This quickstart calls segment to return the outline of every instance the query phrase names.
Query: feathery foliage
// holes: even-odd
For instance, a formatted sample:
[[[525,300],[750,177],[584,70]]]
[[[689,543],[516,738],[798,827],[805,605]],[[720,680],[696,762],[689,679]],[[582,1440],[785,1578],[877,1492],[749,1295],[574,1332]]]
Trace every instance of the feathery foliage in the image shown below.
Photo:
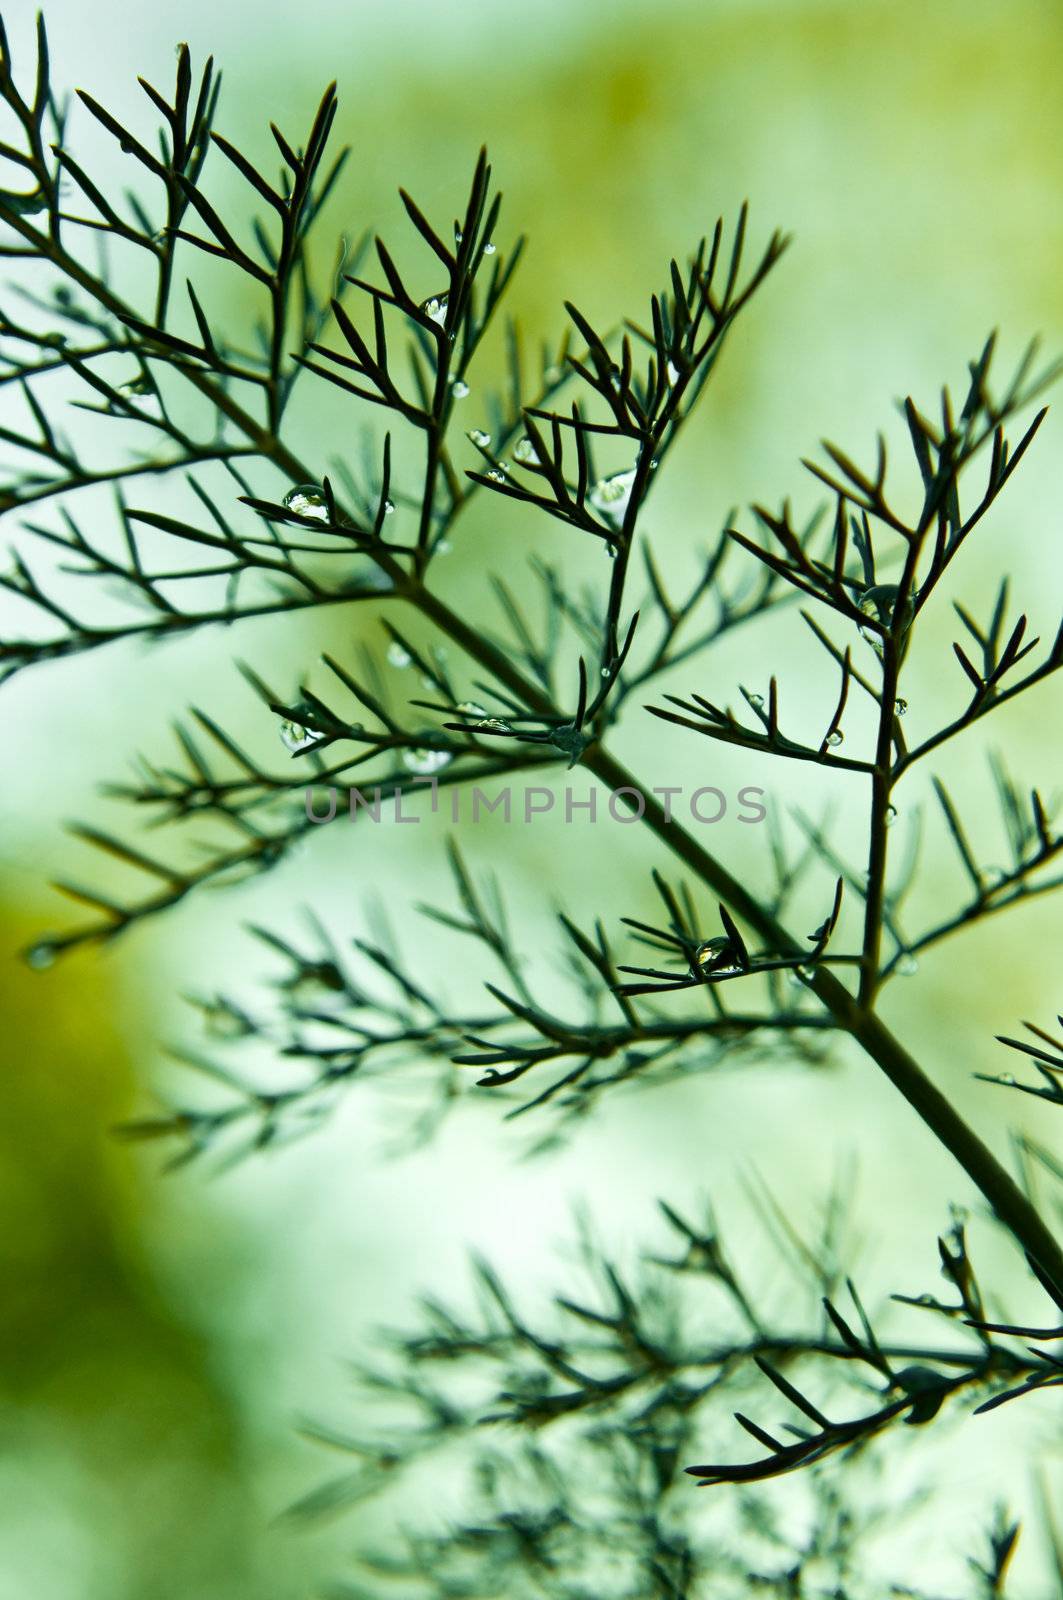
[[[499,248],[500,199],[482,151],[451,230],[400,195],[423,258],[415,270],[378,238],[342,239],[324,276],[308,243],[345,165],[328,147],[338,101],[332,85],[300,137],[271,126],[277,171],[255,164],[216,126],[219,78],[180,47],[172,92],[143,81],[145,121],[129,127],[85,91],[72,107],[52,88],[43,22],[35,62],[0,61],[9,132],[0,153],[25,184],[0,193],[1,252],[14,273],[0,313],[0,383],[20,395],[22,424],[0,429],[8,451],[0,507],[20,528],[4,586],[25,626],[0,642],[3,676],[114,644],[157,643],[209,627],[355,605],[382,623],[383,647],[309,666],[295,700],[244,667],[288,755],[265,761],[200,706],[175,723],[176,754],[142,757],[110,794],[168,841],[149,850],[135,828],[80,827],[85,842],[129,869],[129,894],[65,884],[89,918],[32,946],[30,963],[110,940],[192,895],[268,871],[320,826],[322,798],[353,790],[359,807],[473,794],[487,781],[582,768],[679,862],[682,881],[655,870],[656,920],[561,913],[556,927],[572,1008],[538,991],[495,883],[482,883],[451,844],[455,905],[424,909],[455,941],[472,940],[490,976],[482,1004],[455,1013],[383,926],[341,950],[318,925],[310,947],[266,927],[254,931],[284,963],[269,998],[202,997],[210,1052],[184,1056],[221,1094],[144,1119],[127,1131],[175,1141],[175,1163],[234,1158],[314,1126],[358,1080],[427,1068],[431,1087],[407,1136],[428,1138],[469,1074],[514,1114],[552,1116],[545,1146],[611,1092],[751,1061],[827,1063],[839,1038],[855,1040],[951,1154],[1027,1260],[1040,1294],[1063,1313],[1063,1251],[1030,1174],[1061,1175],[1051,1152],[1028,1142],[1018,1179],[985,1146],[878,1013],[881,991],[939,942],[1059,886],[1062,841],[1050,796],[991,765],[1007,865],[990,868],[976,852],[964,806],[937,776],[932,781],[963,888],[929,923],[912,903],[919,857],[889,849],[898,787],[966,731],[1049,679],[1063,663],[1063,624],[1048,643],[1032,638],[1004,577],[987,618],[955,605],[957,714],[909,739],[904,720],[911,643],[962,549],[1004,492],[1046,413],[1023,420],[1053,375],[1030,350],[1002,380],[993,338],[932,408],[904,402],[905,460],[891,466],[882,435],[866,468],[834,445],[808,466],[828,497],[812,520],[756,505],[751,533],[727,523],[683,592],[650,546],[640,522],[685,423],[787,243],[779,233],[753,250],[745,211],[671,263],[641,314],[603,330],[570,303],[567,332],[533,357],[500,309],[523,247]],[[309,1498],[303,1510],[332,1509],[462,1450],[475,1487],[473,1520],[396,1538],[367,1565],[411,1595],[683,1596],[722,1591],[803,1594],[809,1568],[846,1595],[863,1538],[845,1494],[868,1452],[912,1426],[1060,1385],[1059,1328],[990,1320],[958,1214],[937,1245],[948,1296],[895,1293],[932,1332],[905,1342],[880,1331],[839,1255],[837,1201],[818,1242],[797,1238],[767,1195],[764,1225],[808,1292],[807,1315],[778,1315],[708,1216],[696,1225],[666,1205],[673,1254],[647,1256],[633,1279],[588,1241],[589,1298],[560,1295],[549,1327],[528,1319],[494,1268],[480,1263],[475,1315],[426,1302],[418,1331],[391,1337],[366,1386],[414,1418],[366,1438],[328,1433],[359,1465]],[[761,881],[750,886],[616,757],[609,737],[622,714],[644,708],[677,732],[860,778],[868,816],[864,857],[843,859],[825,822],[799,817],[799,837],[771,817]],[[470,504],[488,498],[550,521],[600,560],[600,582],[582,590],[538,555],[521,575],[492,575],[494,610],[471,618],[437,569]],[[834,680],[814,713],[779,671],[729,705],[704,692],[713,646],[796,602]],[[315,385],[363,429],[361,453],[325,462],[298,452],[288,422],[295,389]],[[745,1485],[810,1468],[811,1532],[796,1543]],[[96,123],[127,159],[133,188],[109,195],[67,143],[73,121]],[[1036,1045],[1011,1039],[1040,1081],[995,1080],[1058,1104],[1063,1043],[1032,1027]],[[475,360],[496,328],[505,346],[505,382],[483,399],[484,427],[461,426]],[[1004,1518],[971,1568],[975,1594],[1000,1595],[1018,1529]],[[211,302],[219,270],[235,274],[256,312],[246,338],[222,325]],[[720,1537],[693,1482],[732,1485],[743,1549]],[[749,1459],[721,1422],[721,1392],[749,1406],[736,1419],[757,1448]],[[91,454],[63,423],[70,408],[92,413]],[[110,527],[80,506],[101,485],[114,495]],[[246,193],[223,206],[218,178],[235,171]],[[413,667],[428,697],[408,698],[401,672]],[[158,480],[173,481],[165,512],[150,503]]]

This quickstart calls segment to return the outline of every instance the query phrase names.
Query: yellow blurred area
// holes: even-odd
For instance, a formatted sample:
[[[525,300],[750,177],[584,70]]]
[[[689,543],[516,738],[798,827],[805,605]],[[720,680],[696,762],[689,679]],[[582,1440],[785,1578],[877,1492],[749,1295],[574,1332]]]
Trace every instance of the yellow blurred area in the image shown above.
[[[854,1148],[862,1168],[856,1212],[870,1239],[860,1265],[877,1293],[926,1286],[949,1199],[973,1203],[964,1180],[865,1061],[833,1075],[724,1077],[609,1106],[552,1165],[526,1165],[492,1105],[457,1117],[434,1146],[389,1163],[381,1152],[405,1111],[358,1095],[321,1134],[210,1181],[194,1171],[162,1177],[158,1150],[132,1152],[111,1130],[179,1079],[162,1048],[200,1039],[182,995],[252,985],[268,963],[239,930],[248,919],[298,932],[297,908],[313,904],[341,938],[362,932],[365,895],[383,893],[408,934],[414,901],[446,895],[440,832],[425,827],[363,843],[362,830],[326,829],[266,883],[204,898],[114,947],[35,975],[14,959],[20,946],[70,915],[45,882],[84,872],[84,851],[60,833],[72,814],[113,826],[119,813],[93,793],[138,751],[169,752],[169,720],[195,699],[250,742],[276,737],[230,663],[237,653],[289,686],[323,648],[352,649],[363,626],[335,617],[197,638],[154,655],[109,651],[21,676],[3,691],[5,773],[0,798],[3,1072],[0,1159],[4,1293],[0,1309],[0,1600],[291,1600],[317,1592],[372,1522],[371,1511],[308,1535],[275,1525],[276,1514],[334,1465],[296,1436],[299,1415],[345,1426],[351,1397],[342,1363],[376,1321],[408,1321],[418,1291],[463,1285],[465,1248],[475,1244],[520,1280],[550,1288],[573,1197],[586,1197],[623,1251],[653,1231],[653,1199],[712,1192],[725,1215],[741,1171],[758,1164],[798,1216],[823,1193],[833,1159]],[[780,225],[796,243],[735,338],[647,518],[659,558],[684,575],[732,506],[818,499],[798,463],[825,434],[867,462],[880,425],[900,444],[894,401],[909,392],[928,408],[999,325],[1005,366],[1035,332],[1063,350],[1063,9],[1046,3],[792,3],[465,5],[425,0],[155,6],[49,0],[56,78],[140,118],[135,74],[167,82],[177,41],[217,54],[226,78],[219,127],[253,155],[265,151],[267,115],[294,134],[308,123],[325,80],[340,80],[338,137],[355,151],[328,219],[334,230],[401,236],[400,182],[443,228],[459,207],[479,143],[487,142],[506,199],[499,246],[526,230],[531,242],[513,294],[530,348],[561,330],[565,297],[601,323],[643,314],[669,263],[748,198],[755,244]],[[971,1073],[1001,1070],[993,1035],[1059,1010],[1059,905],[1046,900],[944,947],[887,998],[887,1018],[1002,1153],[1010,1114]],[[572,828],[470,834],[471,863],[503,871],[531,948],[548,939],[552,894],[611,916],[644,913],[648,846],[600,827],[590,849]],[[1024,470],[968,555],[954,593],[984,610],[1005,567],[1034,631],[1046,636],[1059,620],[1062,426],[1051,416]],[[1004,745],[1021,780],[1063,785],[1057,698],[1044,686],[940,764],[970,809],[986,860],[1000,851],[985,760],[988,745]],[[945,1469],[959,1489],[939,1528],[944,1560],[959,1561],[1005,1473],[1016,1510],[1031,1502],[1021,1430],[966,1421]],[[793,709],[826,682],[795,617],[761,625],[664,687],[731,700],[779,658]],[[653,781],[762,782],[779,810],[825,802],[821,776],[720,759],[641,720],[623,746]],[[503,566],[514,584],[539,534],[529,519],[477,510],[454,543],[447,591],[480,593],[484,571]],[[944,607],[913,670],[910,726],[927,729],[962,694]],[[294,420],[307,450],[351,448],[357,420],[317,388],[301,398]],[[936,823],[924,842],[920,903],[933,908],[957,890]],[[712,844],[752,874],[761,843],[734,827]],[[843,790],[836,839],[854,849],[863,832],[857,787]],[[451,981],[452,946],[420,935],[426,973]],[[244,316],[243,290],[218,276],[211,314]],[[29,9],[5,18],[16,51],[28,52]],[[985,1230],[985,1248],[1004,1286],[1010,1258]],[[1035,1578],[1044,1553],[1024,1545],[1015,1572]],[[234,202],[240,186],[219,169],[216,190]],[[1025,1125],[1047,1141],[1059,1134],[1031,1112]]]

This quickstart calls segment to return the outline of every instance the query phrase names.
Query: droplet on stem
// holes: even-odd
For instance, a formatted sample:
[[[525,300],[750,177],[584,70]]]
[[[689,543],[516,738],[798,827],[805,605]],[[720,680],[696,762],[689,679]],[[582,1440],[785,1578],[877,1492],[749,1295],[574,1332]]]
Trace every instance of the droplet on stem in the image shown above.
[[[296,515],[317,521],[326,522],[330,519],[325,493],[319,484],[303,484],[294,487],[284,496],[283,503],[284,507]]]
[[[403,669],[410,666],[412,659],[408,651],[396,640],[392,640],[387,649],[387,661],[392,667]]]
[[[629,469],[598,480],[589,496],[592,506],[616,527],[622,524],[626,513],[636,476],[635,469]]]
[[[37,942],[26,951],[25,958],[27,965],[34,970],[44,970],[52,966],[56,958],[56,947],[54,941],[48,938],[43,938]]]
[[[718,936],[700,944],[695,953],[695,961],[699,968],[704,969],[711,967],[713,976],[737,974],[741,969],[735,959],[731,941],[726,937]]]
[[[434,773],[448,765],[452,758],[451,751],[415,747],[402,751],[402,763],[409,771],[421,775]]]
[[[319,736],[292,719],[283,719],[279,725],[279,733],[281,741],[287,750],[294,754],[309,748],[317,742]]]
[[[421,303],[420,310],[425,317],[441,327],[445,325],[449,303],[449,296],[447,292],[431,296]]]

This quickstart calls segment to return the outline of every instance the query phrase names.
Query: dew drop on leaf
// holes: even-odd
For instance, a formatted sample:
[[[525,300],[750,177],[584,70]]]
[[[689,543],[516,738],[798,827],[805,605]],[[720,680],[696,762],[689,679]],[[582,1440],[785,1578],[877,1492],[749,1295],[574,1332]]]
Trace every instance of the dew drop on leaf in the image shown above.
[[[592,506],[616,527],[623,522],[629,502],[636,475],[635,469],[629,469],[598,480],[589,496]]]
[[[412,658],[406,649],[396,640],[392,640],[387,649],[387,661],[392,667],[403,669],[410,666]]]
[[[303,484],[294,487],[284,496],[283,503],[284,507],[298,516],[318,521],[327,522],[329,516],[326,498],[320,484]]]
[[[402,763],[410,772],[422,775],[431,774],[447,766],[452,758],[451,753],[447,751],[416,747],[405,750],[402,755]]]
[[[445,325],[449,302],[449,297],[447,293],[428,297],[420,306],[421,313],[429,320],[440,326]]]
[[[282,743],[289,752],[296,753],[307,748],[315,742],[315,736],[307,731],[302,725],[290,719],[283,719],[279,725],[279,735]]]
[[[45,970],[53,965],[56,957],[56,950],[53,941],[49,939],[42,939],[37,942],[26,952],[25,959],[28,965],[34,970]]]

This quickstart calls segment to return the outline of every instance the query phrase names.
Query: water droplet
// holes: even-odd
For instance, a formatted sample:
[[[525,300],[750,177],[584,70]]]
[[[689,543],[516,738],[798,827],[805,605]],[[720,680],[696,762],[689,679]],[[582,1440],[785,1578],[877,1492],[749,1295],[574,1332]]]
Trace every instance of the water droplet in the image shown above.
[[[1017,1080],[1014,1074],[1010,1073],[1006,1073],[1001,1075],[998,1081],[1005,1086],[1016,1086]]]
[[[897,716],[904,716],[908,708],[908,702],[902,698],[897,698],[895,702],[895,712]]]
[[[672,360],[669,359],[666,367],[666,380],[669,386],[673,386],[678,380],[680,376],[680,372]]]
[[[471,717],[485,718],[487,715],[486,709],[476,702],[466,701],[458,704],[456,708],[457,711]]]
[[[730,940],[725,937],[716,937],[699,944],[695,954],[696,965],[703,969],[712,966],[712,975],[729,975],[741,971],[734,957]]]
[[[304,750],[314,745],[320,737],[293,720],[285,719],[280,722],[279,729],[280,738],[286,749],[293,754]]]
[[[543,376],[545,384],[552,385],[557,384],[560,380],[562,375],[561,370],[557,365],[551,364],[545,368]]]
[[[814,969],[806,966],[800,966],[795,969],[798,977],[802,982],[807,983],[813,979],[814,975]]]
[[[538,463],[539,459],[538,453],[530,438],[523,436],[514,446],[514,459],[522,463]]]
[[[469,385],[463,380],[459,378],[455,378],[452,383],[452,392],[455,399],[460,400],[466,398],[470,392]]]
[[[897,973],[901,976],[911,976],[917,973],[918,969],[918,961],[915,956],[910,953],[906,952],[899,959],[896,966]]]
[[[590,493],[590,502],[603,516],[615,526],[620,526],[624,519],[636,476],[635,469],[629,469],[599,480]]]
[[[488,241],[483,248],[483,254],[486,256],[492,256],[496,251],[496,246],[492,241]]]
[[[505,482],[505,473],[497,468],[491,468],[486,475],[488,479],[494,482]]]
[[[448,751],[424,748],[410,748],[402,752],[402,764],[411,772],[423,775],[434,773],[448,765],[453,755]]]
[[[840,729],[834,729],[828,736],[826,742],[829,747],[835,748],[841,745],[844,739],[844,735]]]
[[[651,459],[649,464],[651,470],[656,470],[659,464],[658,459],[655,457]]]
[[[482,449],[489,447],[491,442],[491,435],[483,430],[477,429],[472,429],[468,436],[472,443]]]
[[[876,584],[868,587],[860,595],[857,602],[859,610],[865,615],[874,618],[887,628],[892,625],[898,597],[900,592],[898,584]],[[914,613],[914,599],[910,594],[905,603],[903,623],[906,628]]]
[[[453,547],[451,541],[446,538],[442,538],[436,544],[434,548],[434,553],[438,555],[445,555],[450,553]]]
[[[292,488],[284,497],[283,502],[284,507],[296,515],[318,521],[328,522],[329,516],[325,495],[320,485],[314,484],[303,484]]]
[[[753,708],[758,710],[763,709],[765,703],[762,695],[756,692],[752,692],[747,695],[748,702]]]
[[[1000,866],[991,866],[983,869],[982,875],[987,883],[990,887],[998,887],[1007,881],[1008,874]]]
[[[38,941],[26,951],[25,958],[27,964],[34,970],[44,970],[52,966],[56,958],[56,947],[54,941],[47,937]]]
[[[508,734],[512,732],[512,728],[505,720],[494,717],[487,717],[475,724],[475,731],[502,733]]]
[[[891,827],[897,816],[897,808],[890,803],[886,808],[885,817],[885,827]]]
[[[600,676],[604,679],[608,679],[611,675],[611,669],[607,666],[603,666],[600,670]]]
[[[392,640],[387,649],[387,662],[395,668],[402,669],[409,667],[412,659],[408,651],[396,640]]]
[[[395,504],[389,499],[385,499],[383,507],[383,515],[389,516],[395,513]]]
[[[463,233],[459,225],[455,223],[454,230],[455,245],[460,245],[463,240]]]
[[[439,295],[429,296],[420,306],[421,313],[429,320],[440,326],[445,326],[449,302],[449,297],[447,292]]]

